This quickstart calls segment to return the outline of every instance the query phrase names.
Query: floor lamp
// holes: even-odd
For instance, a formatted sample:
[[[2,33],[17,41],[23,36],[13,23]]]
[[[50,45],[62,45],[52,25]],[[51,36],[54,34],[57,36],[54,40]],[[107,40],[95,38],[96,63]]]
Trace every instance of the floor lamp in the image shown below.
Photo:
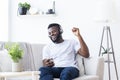
[[[103,29],[101,41],[99,53],[99,56],[103,55],[102,49],[104,49],[105,50],[104,46],[103,45],[103,39],[106,33],[107,40],[106,43],[107,46],[106,51],[105,53],[107,54],[107,60],[105,61],[108,65],[108,70],[109,80],[111,80],[111,69],[110,71],[111,67],[110,64],[113,63],[114,65],[115,70],[116,74],[116,79],[119,80],[118,75],[116,63],[114,51],[112,40],[111,31],[109,26],[105,26]],[[110,53],[112,55],[113,59],[113,61],[110,60]]]
[[[113,46],[111,33],[110,26],[109,26],[111,22],[116,19],[115,6],[114,1],[112,0],[99,0],[97,3],[97,5],[96,9],[97,7],[96,12],[97,10],[96,17],[97,15],[96,20],[99,22],[101,22],[105,24],[104,28],[103,29],[101,41],[99,53],[99,57],[100,56],[102,55],[103,57],[103,52],[102,51],[107,54],[107,61],[104,62],[108,64],[108,72],[109,80],[113,80],[111,78],[111,68],[110,64],[113,63],[115,68],[116,76],[116,80],[119,80],[118,75],[116,63],[115,57],[114,50]],[[113,61],[110,61],[110,55],[112,55]],[[106,39],[106,41],[103,45],[104,40],[104,36]],[[107,46],[104,46],[105,45]]]

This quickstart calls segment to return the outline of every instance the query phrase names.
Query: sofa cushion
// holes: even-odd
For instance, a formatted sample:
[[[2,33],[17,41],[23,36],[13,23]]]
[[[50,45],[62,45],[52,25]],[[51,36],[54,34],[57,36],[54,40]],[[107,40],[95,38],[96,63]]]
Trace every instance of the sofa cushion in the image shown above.
[[[96,75],[83,75],[85,76],[81,76],[77,78],[73,79],[74,80],[99,80],[99,77]]]
[[[39,68],[43,66],[42,61],[42,51],[45,45],[46,44],[31,44],[31,48],[34,59],[33,57],[34,60],[35,68],[37,70],[39,70]],[[76,56],[77,59],[80,72],[80,76],[83,76],[85,72],[84,73],[85,69],[84,71],[84,66],[82,60],[83,58],[79,55]]]
[[[46,45],[44,44],[31,44],[31,48],[33,56],[35,66],[35,70],[39,70],[39,68],[43,66],[42,61],[42,53],[43,47]]]
[[[99,80],[99,77],[95,75],[83,75],[85,76],[81,76],[77,78],[73,79],[74,80]],[[56,78],[53,80],[61,80],[57,78]]]
[[[3,50],[4,48],[4,42],[0,41],[0,50]]]
[[[78,65],[79,69],[80,73],[79,71],[81,77],[82,76],[85,74],[85,70],[84,67],[85,69],[83,62],[83,57],[78,54],[77,57]]]
[[[31,48],[34,59],[34,62],[36,70],[39,70],[40,67],[43,66],[42,61],[42,51],[45,45],[46,44],[31,44]],[[85,72],[84,73],[85,69],[84,71],[84,66],[82,61],[82,57],[79,55],[75,56],[77,57],[78,64],[80,72],[80,76],[83,76]]]

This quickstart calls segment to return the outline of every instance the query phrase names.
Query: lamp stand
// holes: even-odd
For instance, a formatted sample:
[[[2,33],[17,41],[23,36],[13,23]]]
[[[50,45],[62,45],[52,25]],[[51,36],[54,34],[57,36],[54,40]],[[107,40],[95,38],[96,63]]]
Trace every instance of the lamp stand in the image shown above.
[[[110,67],[110,63],[113,63],[115,68],[116,75],[116,79],[119,80],[118,75],[116,64],[114,52],[113,46],[111,33],[110,28],[109,26],[105,26],[103,29],[101,41],[99,53],[99,55],[100,57],[102,53],[103,56],[106,52],[107,56],[107,59],[109,60],[105,61],[108,65],[108,70],[109,80],[111,80],[111,74]],[[106,48],[107,46],[106,50],[103,45],[103,38],[105,34],[105,30],[106,32],[106,36],[107,40],[106,43],[107,41]],[[110,54],[112,54],[113,61],[110,61]],[[103,50],[105,51],[103,55],[102,49],[105,49]]]

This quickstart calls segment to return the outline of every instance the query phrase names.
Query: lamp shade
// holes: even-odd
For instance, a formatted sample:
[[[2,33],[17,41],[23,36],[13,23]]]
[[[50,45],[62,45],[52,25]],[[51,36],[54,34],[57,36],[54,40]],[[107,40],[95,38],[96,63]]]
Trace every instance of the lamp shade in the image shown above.
[[[105,22],[112,22],[116,20],[116,11],[115,2],[112,0],[98,0],[95,8],[96,8],[95,13],[95,19],[96,21]]]

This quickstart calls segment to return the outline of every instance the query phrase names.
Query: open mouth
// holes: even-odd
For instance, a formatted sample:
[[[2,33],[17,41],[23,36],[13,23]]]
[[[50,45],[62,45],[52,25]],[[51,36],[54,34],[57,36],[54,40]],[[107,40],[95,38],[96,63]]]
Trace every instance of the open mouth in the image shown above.
[[[56,36],[51,36],[51,38],[54,42],[56,40]]]

